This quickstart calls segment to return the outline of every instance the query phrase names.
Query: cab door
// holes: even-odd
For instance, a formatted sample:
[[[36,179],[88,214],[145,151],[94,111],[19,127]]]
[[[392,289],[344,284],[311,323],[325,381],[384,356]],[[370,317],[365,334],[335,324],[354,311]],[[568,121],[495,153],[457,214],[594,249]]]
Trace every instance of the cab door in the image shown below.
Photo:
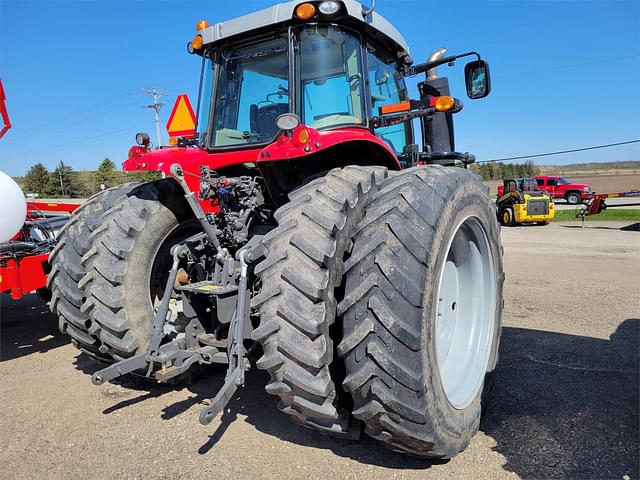
[[[397,68],[397,58],[371,42],[366,43],[366,57],[367,79],[369,95],[368,101],[371,107],[370,116],[374,117],[379,115],[379,108],[385,105],[396,104],[409,99],[408,92],[404,78]],[[414,143],[412,125],[410,120],[400,124],[375,129],[374,133],[393,149],[404,168],[409,166],[405,151],[406,145]]]
[[[558,189],[560,185],[559,177],[548,177],[546,180],[546,189],[548,193],[553,197],[551,198],[558,198],[558,196],[562,197],[561,193],[558,193]]]

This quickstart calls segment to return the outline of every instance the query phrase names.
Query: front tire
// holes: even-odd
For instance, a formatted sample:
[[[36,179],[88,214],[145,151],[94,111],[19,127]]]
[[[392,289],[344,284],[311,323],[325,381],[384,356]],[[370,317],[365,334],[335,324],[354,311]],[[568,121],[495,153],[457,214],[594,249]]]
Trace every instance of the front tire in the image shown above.
[[[581,198],[579,193],[575,192],[572,192],[567,195],[567,202],[572,205],[576,205],[580,203],[581,203]]]
[[[353,415],[365,424],[365,432],[393,450],[428,458],[451,458],[466,447],[479,426],[484,393],[490,388],[491,375],[497,363],[502,307],[503,270],[499,231],[494,208],[490,202],[487,189],[476,175],[462,169],[431,166],[409,169],[390,177],[367,208],[365,217],[356,231],[352,255],[345,264],[346,278],[345,297],[338,307],[338,314],[343,313],[344,338],[337,350],[344,357],[347,375],[343,384],[353,397],[354,407]]]
[[[504,226],[508,226],[510,227],[515,225],[515,218],[513,209],[510,207],[506,207],[500,211],[500,224]]]

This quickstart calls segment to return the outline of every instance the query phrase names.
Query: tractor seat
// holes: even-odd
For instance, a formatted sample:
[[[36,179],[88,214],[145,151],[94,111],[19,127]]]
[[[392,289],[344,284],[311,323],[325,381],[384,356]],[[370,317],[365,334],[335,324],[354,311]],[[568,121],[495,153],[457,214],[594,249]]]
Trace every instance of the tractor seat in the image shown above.
[[[274,137],[278,130],[276,123],[276,119],[282,114],[289,112],[289,107],[287,103],[275,103],[259,106],[253,103],[250,107],[250,126],[252,133],[258,134],[266,140]]]

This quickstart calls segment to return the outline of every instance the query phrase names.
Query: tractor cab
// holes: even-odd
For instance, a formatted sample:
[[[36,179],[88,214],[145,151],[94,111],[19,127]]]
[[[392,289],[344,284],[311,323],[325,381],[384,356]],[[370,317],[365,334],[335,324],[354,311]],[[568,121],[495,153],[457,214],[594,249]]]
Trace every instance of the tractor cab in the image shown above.
[[[403,38],[392,27],[386,28],[378,14],[370,23],[363,22],[359,3],[355,19],[349,12],[355,2],[309,2],[296,5],[284,4],[292,14],[281,16],[282,21],[270,25],[270,33],[259,30],[243,31],[224,39],[215,37],[216,26],[208,27],[200,32],[191,44],[193,52],[203,56],[206,74],[203,84],[206,91],[200,101],[199,133],[202,146],[211,151],[228,148],[237,149],[268,145],[273,142],[280,131],[295,123],[320,132],[342,129],[373,130],[373,118],[378,116],[381,107],[409,101],[402,61],[408,54],[408,48]],[[415,142],[411,122],[407,121],[391,127],[380,128],[374,135],[382,140],[380,147],[391,165],[404,154],[406,146]],[[287,114],[280,126],[276,121]],[[265,17],[262,11],[253,15]],[[202,42],[199,50],[192,47]]]
[[[217,171],[226,167],[256,168],[265,180],[268,192],[276,205],[286,201],[286,193],[323,171],[348,164],[357,156],[361,164],[384,166],[394,170],[418,164],[438,163],[447,165],[474,162],[474,155],[455,152],[452,116],[463,108],[462,101],[450,96],[447,77],[438,77],[436,67],[443,64],[451,65],[459,58],[471,55],[479,58],[464,67],[469,98],[482,98],[490,93],[489,66],[474,52],[446,57],[444,48],[434,52],[426,63],[414,65],[405,40],[395,28],[376,12],[367,10],[355,0],[332,1],[288,2],[236,19],[209,26],[207,22],[199,22],[196,35],[188,45],[189,52],[201,57],[202,69],[197,107],[195,134],[174,138],[172,143],[178,147],[197,147],[200,153],[180,162],[192,179],[200,174],[196,164],[206,163]],[[167,170],[176,155],[146,155],[145,162],[139,157],[150,152],[147,143],[146,152],[134,147],[124,170],[153,169]],[[418,85],[419,99],[410,99],[405,78],[425,72],[428,76]],[[416,139],[413,119],[419,119],[422,142]]]

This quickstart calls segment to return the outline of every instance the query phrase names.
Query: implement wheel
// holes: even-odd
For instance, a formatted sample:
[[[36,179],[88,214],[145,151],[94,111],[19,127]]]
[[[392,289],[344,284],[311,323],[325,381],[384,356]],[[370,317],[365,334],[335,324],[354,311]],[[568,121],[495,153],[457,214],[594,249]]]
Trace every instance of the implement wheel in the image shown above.
[[[351,256],[345,263],[346,279],[344,299],[337,309],[343,316],[343,339],[337,351],[345,359],[346,375],[343,385],[352,395],[354,403],[353,415],[365,424],[365,432],[394,450],[428,458],[451,458],[464,449],[478,429],[484,397],[497,362],[502,308],[503,273],[499,229],[487,189],[477,176],[463,169],[431,166],[408,169],[389,177],[367,207],[365,217],[356,230]]]

